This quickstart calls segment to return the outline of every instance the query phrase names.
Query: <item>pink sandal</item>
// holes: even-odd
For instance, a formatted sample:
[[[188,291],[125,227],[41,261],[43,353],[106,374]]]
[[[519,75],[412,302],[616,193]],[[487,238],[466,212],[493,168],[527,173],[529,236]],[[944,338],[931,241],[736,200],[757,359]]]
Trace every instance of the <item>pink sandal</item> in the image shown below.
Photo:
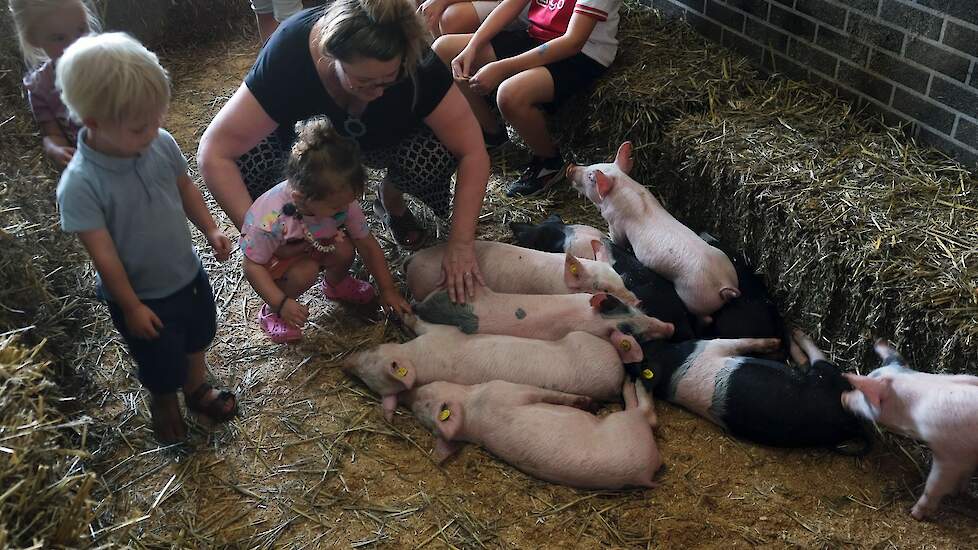
[[[331,285],[324,277],[322,284],[322,289],[325,296],[330,299],[358,304],[368,304],[374,299],[375,295],[374,288],[369,283],[355,278],[348,274],[341,282],[335,285]]]
[[[272,342],[281,344],[294,342],[301,339],[302,333],[300,329],[289,326],[279,315],[272,312],[267,304],[264,304],[258,314],[258,320],[260,325],[264,332],[268,335]]]

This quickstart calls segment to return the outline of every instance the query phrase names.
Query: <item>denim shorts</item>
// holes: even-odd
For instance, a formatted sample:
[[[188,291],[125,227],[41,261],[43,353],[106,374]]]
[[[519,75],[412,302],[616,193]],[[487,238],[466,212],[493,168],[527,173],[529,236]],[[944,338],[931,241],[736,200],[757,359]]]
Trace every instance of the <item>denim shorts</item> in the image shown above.
[[[114,302],[108,302],[109,311],[114,325],[121,335],[138,367],[138,379],[153,394],[173,393],[182,387],[186,380],[189,366],[188,355],[206,350],[216,335],[216,307],[212,290],[206,273],[202,268],[193,281],[175,293],[159,299],[141,301],[159,317],[163,324],[156,339],[149,340],[136,337],[128,331],[122,309]]]

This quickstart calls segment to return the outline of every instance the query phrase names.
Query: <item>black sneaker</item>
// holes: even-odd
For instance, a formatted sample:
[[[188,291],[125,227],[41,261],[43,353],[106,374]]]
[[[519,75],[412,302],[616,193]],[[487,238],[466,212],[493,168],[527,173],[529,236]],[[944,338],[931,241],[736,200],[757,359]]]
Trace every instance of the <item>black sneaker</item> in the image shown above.
[[[483,131],[483,136],[487,151],[492,151],[504,145],[509,142],[509,137],[508,132],[504,126],[501,130],[491,134]]]
[[[537,195],[564,179],[567,165],[559,154],[554,157],[546,159],[534,156],[529,165],[518,180],[509,186],[506,192],[507,197],[523,196],[525,197]]]

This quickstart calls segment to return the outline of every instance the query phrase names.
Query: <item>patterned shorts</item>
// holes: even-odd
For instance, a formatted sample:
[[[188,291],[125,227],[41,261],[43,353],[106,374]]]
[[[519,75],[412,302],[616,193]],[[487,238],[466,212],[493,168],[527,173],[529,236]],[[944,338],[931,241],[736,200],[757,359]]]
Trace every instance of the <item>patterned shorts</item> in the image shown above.
[[[415,197],[432,209],[440,218],[447,219],[451,209],[451,180],[457,168],[457,160],[454,156],[426,125],[391,146],[362,152],[362,159],[365,166],[375,169],[386,169],[385,180],[391,183],[397,190]],[[285,144],[276,133],[272,133],[251,150],[240,157],[237,162],[247,189],[253,200],[284,179],[285,167],[292,144]]]

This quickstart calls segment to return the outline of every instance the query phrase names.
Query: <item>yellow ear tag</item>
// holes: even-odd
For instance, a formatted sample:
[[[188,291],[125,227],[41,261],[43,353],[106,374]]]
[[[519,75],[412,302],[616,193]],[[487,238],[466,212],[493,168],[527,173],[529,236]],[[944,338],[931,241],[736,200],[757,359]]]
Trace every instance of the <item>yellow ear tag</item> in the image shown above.
[[[647,379],[652,379],[654,376],[654,372],[649,369],[644,369],[642,372],[643,377]]]
[[[631,345],[630,341],[626,340],[621,340],[619,343],[619,348],[620,346],[621,350],[626,352],[631,350]]]
[[[440,421],[445,421],[450,417],[451,413],[450,409],[446,408],[440,411],[439,418]]]
[[[399,366],[395,371],[397,376],[402,378],[406,376],[407,373],[407,369],[403,366]]]
[[[578,272],[578,267],[576,264],[572,264],[569,269],[571,274],[576,275]]]

